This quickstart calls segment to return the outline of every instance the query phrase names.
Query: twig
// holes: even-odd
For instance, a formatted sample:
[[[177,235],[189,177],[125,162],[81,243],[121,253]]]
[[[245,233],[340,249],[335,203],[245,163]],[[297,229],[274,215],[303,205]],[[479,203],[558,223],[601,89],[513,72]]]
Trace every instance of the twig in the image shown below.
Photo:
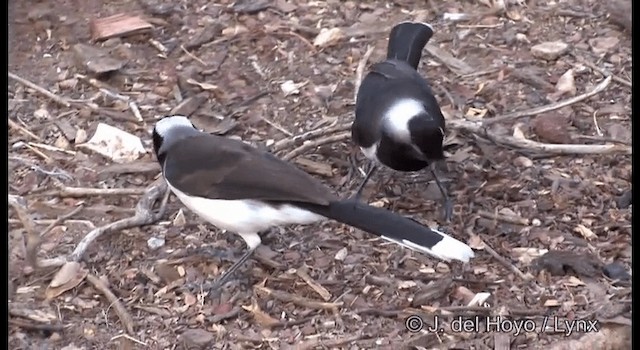
[[[312,309],[316,309],[333,310],[344,304],[341,302],[329,303],[331,302],[320,302],[290,294],[282,291],[273,290],[265,287],[259,286],[254,286],[255,290],[263,293],[274,298],[283,302],[291,302],[297,305],[305,307]]]
[[[79,205],[79,206],[70,212],[66,214],[62,215],[58,217],[45,228],[40,234],[41,238],[42,237],[49,233],[55,226],[59,225],[66,220],[72,217],[84,209],[84,205]]]
[[[180,45],[181,50],[191,58],[196,61],[200,63],[202,66],[207,67],[208,65],[208,64],[198,57],[193,54],[184,47],[184,45]]]
[[[293,134],[282,126],[275,122],[274,122],[263,116],[261,116],[261,119],[268,124],[276,129],[280,131],[286,135],[290,137],[294,135]]]
[[[120,338],[124,338],[132,342],[145,346],[147,346],[147,344],[125,333],[114,336],[109,340],[112,341],[117,340]],[[123,346],[122,348],[127,348],[127,346]]]
[[[483,125],[487,126],[494,123],[514,119],[518,119],[552,111],[571,105],[589,98],[605,90],[612,80],[612,76],[608,76],[591,90],[583,94],[572,97],[568,99],[547,105],[534,108],[522,111],[519,111],[496,117],[483,120]]]
[[[147,189],[139,188],[113,188],[109,189],[97,188],[64,187],[63,187],[59,188],[61,189],[39,193],[32,196],[49,196],[68,197],[72,198],[92,196],[111,196],[134,195],[146,194]]]
[[[332,135],[336,133],[348,130],[351,126],[349,123],[341,124],[332,123],[331,125],[322,128],[309,131],[291,138],[287,138],[279,141],[274,144],[271,148],[272,152],[276,153],[287,148],[296,144],[299,142],[303,142],[311,139],[327,135]]]
[[[26,148],[30,150],[38,156],[45,160],[46,163],[52,163],[53,161],[53,159],[35,147],[32,146],[27,143],[23,143],[23,144]]]
[[[343,132],[345,133],[336,134],[305,143],[283,156],[282,159],[286,160],[290,160],[302,154],[308,150],[318,147],[325,144],[343,141],[349,139],[351,135],[349,132]]]
[[[330,300],[332,296],[330,292],[325,288],[321,285],[312,279],[307,272],[308,270],[308,266],[304,265],[296,270],[296,274],[306,283],[319,295],[326,301]]]
[[[160,42],[154,39],[149,39],[148,42],[155,48],[160,52],[164,59],[165,57],[166,59],[166,55],[169,50],[168,51],[167,47]]]
[[[240,313],[241,309],[240,307],[234,307],[228,312],[214,315],[211,319],[208,320],[208,322],[213,323],[218,323],[224,320],[234,318]]]
[[[167,187],[166,182],[162,179],[160,179],[148,188],[144,196],[141,198],[136,206],[136,213],[134,216],[113,222],[104,226],[97,228],[89,232],[78,244],[72,253],[68,256],[59,257],[40,261],[37,266],[41,267],[62,266],[68,261],[80,261],[90,244],[103,234],[114,232],[129,228],[152,224],[160,219],[164,214],[169,195],[169,191]],[[164,195],[157,213],[153,213],[153,204],[158,201],[162,195]]]
[[[76,208],[70,212],[66,214],[59,217],[49,224],[47,228],[39,234],[35,230],[32,232],[27,231],[27,241],[25,251],[25,258],[29,265],[34,269],[38,267],[38,263],[37,256],[38,250],[42,242],[42,237],[51,231],[54,227],[58,225],[63,221],[71,217],[81,211],[85,207],[81,205]],[[32,222],[33,223],[32,219],[28,219]],[[29,214],[23,213],[25,215]]]
[[[510,147],[512,148],[551,154],[565,155],[574,154],[632,154],[632,147],[618,144],[594,145],[572,144],[554,144],[542,143],[526,139],[517,138],[512,136],[504,135],[499,135],[488,130],[482,122],[474,122],[462,119],[452,119],[448,121],[448,126],[452,129],[457,129],[466,131],[488,139],[497,144]]]
[[[375,48],[374,46],[368,46],[367,50],[361,58],[358,64],[356,71],[356,76],[354,82],[354,96],[353,100],[356,101],[358,91],[362,81],[367,63]]]
[[[95,227],[91,221],[87,220],[65,220],[66,225],[67,224],[80,224],[88,226],[92,228],[96,228]],[[37,219],[32,221],[37,225],[49,225],[57,220],[55,219]],[[8,222],[10,225],[21,224],[22,222],[18,219],[9,219]]]
[[[86,277],[86,280],[92,284],[96,289],[104,295],[113,307],[120,320],[124,326],[127,334],[131,335],[134,334],[134,328],[133,319],[122,304],[114,294],[113,294],[105,283],[93,274],[89,273]]]
[[[40,245],[41,241],[41,237],[36,230],[35,224],[27,211],[26,204],[21,203],[22,198],[10,194],[8,198],[9,205],[13,207],[26,232],[26,254],[25,258],[30,266],[35,268],[37,265],[37,260],[36,255],[37,249]]]
[[[306,341],[298,344],[291,349],[299,350],[303,350],[314,349],[318,347],[326,348],[330,348],[337,347],[353,342],[363,339],[363,336],[359,334],[357,335],[346,336],[341,338],[325,339],[315,339]]]
[[[95,87],[99,89],[100,92],[112,98],[120,100],[126,103],[137,121],[142,123],[144,120],[136,103],[129,97],[116,92],[112,91],[108,88],[108,85],[101,82],[94,78],[90,78],[84,75],[80,74],[75,74],[75,78],[82,80]]]
[[[67,108],[71,106],[71,105],[66,99],[55,94],[25,79],[20,77],[14,73],[8,72],[8,77],[38,92],[52,100],[57,103]]]
[[[599,67],[591,62],[590,62],[586,60],[580,60],[581,63],[584,64],[590,68],[591,68],[602,74],[603,76],[608,77],[610,76],[613,80],[621,84],[630,88],[632,88],[632,82],[613,74],[605,69]]]
[[[30,131],[24,127],[15,122],[10,118],[8,118],[8,122],[9,126],[10,127],[17,130],[21,133],[28,137],[32,138],[38,141],[41,141],[41,138]]]
[[[520,225],[527,226],[530,224],[528,219],[517,216],[500,214],[487,211],[483,210],[478,210],[477,214],[485,218],[496,221],[500,221]]]
[[[9,323],[18,327],[22,328],[26,330],[33,330],[53,332],[58,332],[63,331],[65,327],[60,324],[38,324],[18,319],[13,319],[9,318]]]
[[[488,253],[502,264],[513,272],[517,275],[522,279],[526,281],[530,279],[521,271],[514,265],[509,262],[503,257],[499,254],[490,246],[483,240],[483,244],[484,248]]]
[[[43,149],[50,151],[55,151],[65,153],[69,155],[75,155],[76,153],[75,151],[67,150],[58,147],[52,146],[46,144],[31,142],[26,143],[30,146]]]

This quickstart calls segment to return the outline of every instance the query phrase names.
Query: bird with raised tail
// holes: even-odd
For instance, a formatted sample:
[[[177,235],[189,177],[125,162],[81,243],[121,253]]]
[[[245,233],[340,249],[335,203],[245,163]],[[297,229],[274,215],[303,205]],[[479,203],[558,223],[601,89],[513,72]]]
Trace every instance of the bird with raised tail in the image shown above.
[[[248,245],[248,251],[219,278],[212,289],[219,287],[246,261],[261,243],[260,233],[273,227],[297,224],[309,224],[322,220],[331,219],[349,225],[403,246],[447,261],[456,260],[467,262],[475,255],[472,249],[467,245],[445,234],[387,210],[347,200],[341,200],[319,181],[293,165],[243,142],[199,131],[185,116],[169,116],[158,121],[153,130],[153,147],[164,177],[170,189],[184,205],[204,220],[219,228],[240,235]]]
[[[452,214],[452,203],[443,185],[438,178],[434,166],[437,161],[444,160],[443,142],[445,133],[445,119],[427,80],[421,76],[417,69],[422,56],[422,51],[435,32],[429,24],[417,22],[402,22],[392,28],[389,36],[386,59],[373,65],[362,81],[357,94],[355,116],[351,131],[353,141],[371,162],[371,166],[354,197],[358,200],[365,185],[380,164],[397,171],[406,172],[419,171],[429,166],[443,197],[445,221],[449,221]]]

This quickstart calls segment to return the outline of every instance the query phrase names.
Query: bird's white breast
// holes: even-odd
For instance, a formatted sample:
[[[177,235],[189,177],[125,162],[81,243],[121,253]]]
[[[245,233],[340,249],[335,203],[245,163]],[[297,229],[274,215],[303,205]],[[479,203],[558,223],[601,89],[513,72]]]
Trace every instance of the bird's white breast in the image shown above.
[[[277,208],[255,200],[219,200],[190,196],[170,185],[169,186],[172,191],[185,206],[203,219],[219,228],[240,234],[250,247],[252,244],[259,245],[261,240],[255,241],[255,233],[262,232],[271,227],[293,224],[309,224],[325,218],[308,211],[289,205],[283,205]]]

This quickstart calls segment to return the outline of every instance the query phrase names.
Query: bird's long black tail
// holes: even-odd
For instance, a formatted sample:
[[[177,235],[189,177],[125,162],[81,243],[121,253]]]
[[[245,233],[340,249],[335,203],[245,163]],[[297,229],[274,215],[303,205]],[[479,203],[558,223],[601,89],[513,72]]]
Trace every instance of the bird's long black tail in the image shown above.
[[[434,33],[433,29],[429,24],[418,22],[402,22],[393,27],[390,33],[387,54],[387,59],[396,59],[408,62],[414,69],[417,69],[422,55],[422,51]]]
[[[297,203],[296,205],[323,216],[363,230],[387,240],[411,249],[428,254],[440,259],[447,261],[454,259],[465,262],[474,257],[472,249],[464,243],[443,233],[423,225],[413,220],[387,210],[348,200],[332,202],[329,206]]]

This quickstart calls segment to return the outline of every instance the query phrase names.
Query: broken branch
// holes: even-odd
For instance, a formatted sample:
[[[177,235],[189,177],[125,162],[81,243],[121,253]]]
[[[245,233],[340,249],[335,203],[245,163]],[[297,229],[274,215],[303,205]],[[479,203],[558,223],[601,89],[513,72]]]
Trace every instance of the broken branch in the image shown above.
[[[95,196],[107,196],[114,195],[112,196],[129,195],[140,195],[146,193],[148,189],[138,188],[114,188],[110,189],[96,188],[65,187],[64,187],[59,188],[61,189],[36,194],[36,196],[47,196],[70,197],[74,198],[78,197]]]
[[[302,145],[296,148],[282,157],[285,160],[290,160],[302,154],[308,150],[318,147],[325,144],[343,141],[350,139],[351,133],[349,132],[344,132],[342,133],[336,134],[305,143]]]
[[[605,90],[611,82],[612,77],[608,76],[591,90],[586,92],[583,94],[572,97],[568,99],[547,105],[534,108],[522,111],[518,111],[497,117],[486,119],[482,123],[485,127],[491,124],[502,121],[532,116],[556,110],[579,102],[589,98]]]
[[[130,335],[134,333],[133,320],[129,314],[126,309],[119,300],[102,280],[90,273],[86,276],[86,280],[92,284],[99,292],[103,294],[113,307],[120,320],[124,326],[126,331]]]
[[[549,144],[511,136],[507,135],[499,135],[490,131],[486,128],[484,123],[478,122],[474,122],[462,119],[453,119],[448,121],[448,126],[453,129],[457,129],[469,132],[488,139],[497,144],[511,147],[511,148],[550,154],[566,155],[573,154],[632,154],[632,150],[631,146],[617,144],[595,145],[573,144]]]
[[[356,70],[356,75],[354,83],[354,101],[356,101],[359,88],[361,84],[364,74],[365,69],[368,61],[374,50],[375,46],[368,46],[367,50],[360,60]]]
[[[254,286],[255,290],[263,293],[274,298],[283,302],[291,302],[297,305],[313,309],[335,310],[335,309],[343,304],[342,302],[337,302],[333,303],[329,302],[320,302],[290,294],[282,291],[273,290],[265,287],[259,286]]]
[[[147,189],[146,193],[140,200],[136,206],[136,213],[134,216],[113,222],[104,226],[97,228],[91,231],[80,241],[75,249],[69,256],[43,260],[38,263],[39,267],[61,266],[70,261],[80,261],[91,243],[93,243],[97,238],[106,233],[110,233],[134,227],[138,227],[151,224],[159,220],[164,214],[169,195],[169,191],[165,181],[162,179],[157,181]],[[153,206],[160,198],[164,193],[164,195],[157,213],[153,213]]]
[[[59,96],[21,77],[13,73],[8,72],[8,77],[27,87],[32,89],[47,97],[53,101],[67,108],[71,106],[71,105],[66,99]]]

